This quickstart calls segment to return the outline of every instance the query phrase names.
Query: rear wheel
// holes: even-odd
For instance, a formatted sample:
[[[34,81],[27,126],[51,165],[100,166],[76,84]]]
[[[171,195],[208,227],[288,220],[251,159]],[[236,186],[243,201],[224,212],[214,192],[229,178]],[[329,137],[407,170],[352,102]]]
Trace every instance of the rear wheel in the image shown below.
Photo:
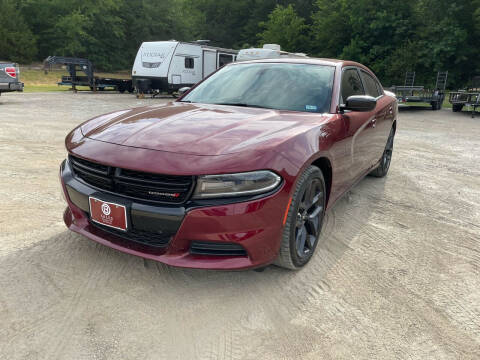
[[[458,112],[462,111],[464,105],[462,104],[453,104],[452,107],[452,111],[454,112]]]
[[[369,175],[377,177],[384,177],[388,172],[393,152],[393,146],[395,131],[394,127],[392,127],[383,153],[382,156],[380,163],[377,168],[376,168],[372,171],[371,171]]]
[[[303,267],[311,258],[316,248],[321,231],[325,212],[326,200],[326,194],[324,177],[320,169],[315,166],[309,166],[301,176],[297,183],[296,188],[290,204],[282,236],[279,254],[275,262],[276,265],[293,270]]]

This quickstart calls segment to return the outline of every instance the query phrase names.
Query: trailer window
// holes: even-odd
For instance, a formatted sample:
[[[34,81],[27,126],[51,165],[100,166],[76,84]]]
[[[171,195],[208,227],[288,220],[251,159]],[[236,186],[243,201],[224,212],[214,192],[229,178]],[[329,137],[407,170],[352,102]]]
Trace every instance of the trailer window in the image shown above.
[[[188,57],[186,57],[185,60],[185,68],[189,69],[193,69],[194,67],[194,58]]]
[[[221,67],[229,63],[233,62],[233,57],[232,55],[224,54],[219,54],[219,67]]]
[[[377,83],[373,77],[364,71],[361,71],[361,75],[362,77],[363,83],[365,86],[366,94],[376,98],[377,97],[381,95],[381,93],[378,88]]]

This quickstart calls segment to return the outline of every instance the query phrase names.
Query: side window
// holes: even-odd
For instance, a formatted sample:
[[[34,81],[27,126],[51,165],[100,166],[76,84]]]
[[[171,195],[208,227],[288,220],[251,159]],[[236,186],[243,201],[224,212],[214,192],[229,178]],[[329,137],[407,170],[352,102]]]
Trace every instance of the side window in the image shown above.
[[[188,57],[186,57],[185,60],[185,68],[189,69],[193,69],[194,67],[194,58]]]
[[[377,82],[371,75],[361,70],[361,74],[363,82],[365,86],[366,94],[376,98],[377,97],[381,95],[381,93],[379,90]]]
[[[341,88],[341,92],[342,102],[346,102],[347,98],[353,95],[364,95],[365,93],[357,70],[352,68],[353,69],[348,69],[344,71],[342,75]]]
[[[219,67],[221,67],[229,63],[233,62],[233,57],[232,55],[224,54],[219,54]]]
[[[383,87],[377,80],[376,83],[376,84],[379,94],[382,95],[384,94]]]

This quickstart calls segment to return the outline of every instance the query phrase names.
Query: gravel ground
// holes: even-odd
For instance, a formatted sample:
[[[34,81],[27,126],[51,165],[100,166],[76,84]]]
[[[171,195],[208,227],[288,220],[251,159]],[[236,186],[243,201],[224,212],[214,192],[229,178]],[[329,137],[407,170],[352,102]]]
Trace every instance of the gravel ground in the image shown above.
[[[390,174],[384,179],[366,178],[348,193],[327,215],[321,242],[312,261],[302,271],[292,272],[271,266],[263,272],[220,272],[176,269],[115,251],[67,231],[62,221],[63,202],[58,181],[58,166],[65,156],[64,137],[70,129],[92,116],[121,108],[160,102],[167,99],[136,99],[133,95],[78,93],[3,94],[0,99],[0,349],[0,359],[399,359],[479,359],[480,352],[480,116],[473,120],[467,113],[410,109],[401,112]]]

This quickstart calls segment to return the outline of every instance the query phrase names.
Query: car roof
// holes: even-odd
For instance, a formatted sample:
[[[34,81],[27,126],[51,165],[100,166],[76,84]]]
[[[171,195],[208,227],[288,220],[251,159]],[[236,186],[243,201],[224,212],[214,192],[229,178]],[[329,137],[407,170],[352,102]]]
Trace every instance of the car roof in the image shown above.
[[[264,59],[250,60],[238,62],[235,64],[250,63],[286,63],[305,64],[309,64],[345,67],[346,66],[356,66],[361,68],[368,69],[367,67],[359,63],[353,61],[337,59],[322,58],[304,57],[296,57],[294,58],[272,58]]]

